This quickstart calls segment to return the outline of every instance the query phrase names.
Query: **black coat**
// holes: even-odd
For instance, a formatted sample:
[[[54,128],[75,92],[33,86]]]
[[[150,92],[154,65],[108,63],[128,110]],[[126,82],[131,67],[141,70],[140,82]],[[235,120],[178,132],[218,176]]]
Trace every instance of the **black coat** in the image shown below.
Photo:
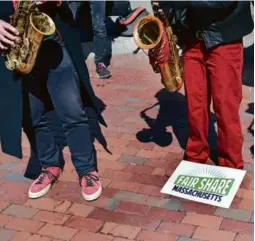
[[[252,32],[254,26],[250,8],[250,1],[160,1],[160,5],[166,13],[175,13],[174,24],[175,31],[177,34],[182,44],[186,43],[196,36],[197,31],[200,31],[200,36],[204,41],[207,48],[211,48],[220,44],[225,44],[240,39],[244,36]],[[170,15],[174,17],[174,14]]]
[[[22,158],[21,138],[22,126],[24,126],[27,134],[33,142],[33,130],[30,125],[28,116],[23,116],[23,111],[26,107],[24,102],[22,91],[22,82],[18,79],[17,79],[13,73],[5,68],[3,58],[0,57],[0,139],[3,152],[17,157]],[[91,85],[88,71],[84,61],[83,51],[81,45],[79,32],[73,27],[70,11],[66,2],[62,6],[58,8],[58,11],[54,19],[57,28],[64,41],[66,47],[71,57],[79,77],[82,84],[84,94],[91,105],[94,108],[98,115],[98,119],[100,123],[106,126],[106,124],[97,105],[97,99]],[[9,21],[9,17],[13,12],[12,1],[0,1],[0,20]],[[36,158],[36,153],[33,153],[32,163],[30,165],[32,170],[34,166],[38,166],[38,161]]]

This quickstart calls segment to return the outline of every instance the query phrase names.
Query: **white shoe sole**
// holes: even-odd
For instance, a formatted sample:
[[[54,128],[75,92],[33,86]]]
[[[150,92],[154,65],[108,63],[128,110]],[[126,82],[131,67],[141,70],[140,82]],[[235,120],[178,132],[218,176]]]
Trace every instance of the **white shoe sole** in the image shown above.
[[[29,189],[28,193],[28,197],[31,199],[36,199],[42,197],[48,193],[50,191],[52,184],[50,183],[49,185],[44,188],[44,189],[39,192],[31,192]]]
[[[93,201],[97,199],[101,196],[102,192],[102,186],[101,186],[96,193],[95,193],[91,195],[86,195],[86,194],[82,192],[82,194],[83,198],[87,201]]]

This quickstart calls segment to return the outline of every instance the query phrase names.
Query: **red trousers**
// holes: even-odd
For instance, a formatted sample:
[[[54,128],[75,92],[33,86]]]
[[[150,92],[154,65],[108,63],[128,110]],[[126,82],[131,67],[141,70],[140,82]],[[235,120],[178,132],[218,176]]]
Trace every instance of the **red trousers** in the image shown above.
[[[209,126],[210,103],[212,98],[214,112],[216,117],[218,133],[218,138],[217,142],[219,157],[218,161],[220,166],[239,168],[243,168],[242,149],[243,139],[240,121],[239,112],[240,105],[242,98],[242,81],[243,51],[242,41],[220,46],[215,48],[208,50],[202,42],[198,42],[184,51],[184,70],[185,88],[188,110],[189,135],[186,150],[186,159],[192,161],[201,163],[205,163],[209,156],[208,132]]]

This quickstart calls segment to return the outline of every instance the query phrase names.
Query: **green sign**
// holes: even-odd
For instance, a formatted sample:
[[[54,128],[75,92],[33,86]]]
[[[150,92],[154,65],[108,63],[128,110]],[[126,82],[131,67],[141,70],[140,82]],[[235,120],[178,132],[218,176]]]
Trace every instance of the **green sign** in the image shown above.
[[[176,185],[188,188],[195,190],[211,193],[220,195],[224,196],[228,195],[231,189],[234,182],[234,179],[220,178],[215,178],[203,177],[195,176],[179,175],[174,183]]]

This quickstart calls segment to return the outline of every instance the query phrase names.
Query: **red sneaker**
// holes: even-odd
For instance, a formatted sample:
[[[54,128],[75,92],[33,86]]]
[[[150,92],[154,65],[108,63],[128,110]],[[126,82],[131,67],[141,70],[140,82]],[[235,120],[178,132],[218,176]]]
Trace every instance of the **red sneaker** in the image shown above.
[[[102,193],[102,186],[100,180],[96,171],[93,171],[83,176],[80,183],[82,188],[82,194],[83,198],[87,201],[93,201],[99,198]]]
[[[39,198],[43,196],[48,193],[52,185],[59,177],[61,172],[61,168],[57,167],[49,167],[44,169],[40,175],[31,185],[29,189],[28,194],[29,198],[34,199]]]

